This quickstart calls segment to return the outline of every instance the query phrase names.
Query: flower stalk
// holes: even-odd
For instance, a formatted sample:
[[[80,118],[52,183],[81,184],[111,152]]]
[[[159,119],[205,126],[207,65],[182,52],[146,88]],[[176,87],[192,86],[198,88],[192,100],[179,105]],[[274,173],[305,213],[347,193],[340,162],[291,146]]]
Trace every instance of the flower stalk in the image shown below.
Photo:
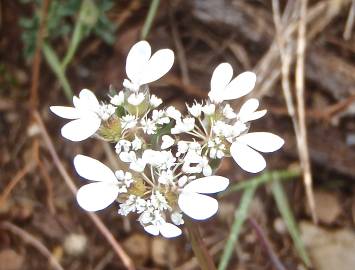
[[[186,225],[185,225],[187,229],[190,242],[194,253],[202,270],[216,270],[216,268],[214,264],[213,259],[209,253],[201,236],[198,225],[192,220],[190,219],[186,219]]]

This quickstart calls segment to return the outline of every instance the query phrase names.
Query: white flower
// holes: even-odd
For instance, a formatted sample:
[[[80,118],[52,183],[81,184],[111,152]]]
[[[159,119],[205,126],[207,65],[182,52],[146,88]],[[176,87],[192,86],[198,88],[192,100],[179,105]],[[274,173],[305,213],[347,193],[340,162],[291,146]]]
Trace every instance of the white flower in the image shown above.
[[[188,151],[189,147],[188,143],[184,141],[179,141],[178,144],[178,150],[176,154],[176,157],[182,156],[181,155],[186,153]]]
[[[154,107],[152,108],[157,108],[158,106],[162,104],[163,100],[162,102],[162,99],[159,98],[153,94],[153,95],[150,96],[150,102],[149,100],[150,104]]]
[[[214,114],[215,110],[215,104],[207,104],[202,107],[202,111],[207,115],[210,115]]]
[[[171,118],[177,121],[181,119],[181,115],[180,111],[178,111],[175,107],[171,106],[169,106],[166,110],[166,115]]]
[[[266,166],[265,160],[261,154],[256,151],[258,151],[266,153],[275,151],[281,148],[284,143],[284,140],[278,136],[271,133],[263,132],[255,132],[253,133],[248,133],[240,136],[236,138],[235,142],[233,142],[230,148],[230,152],[233,158],[238,165],[243,169],[248,172],[255,173],[262,171]]]
[[[226,104],[223,110],[223,115],[228,119],[233,119],[237,117],[237,114],[235,113],[230,105],[231,104]]]
[[[132,91],[137,92],[141,85],[147,84],[159,79],[168,72],[171,68],[173,64],[174,60],[174,53],[169,49],[162,49],[151,55],[151,47],[147,41],[140,41],[134,45],[130,50],[127,57],[126,64],[126,70],[127,76],[129,80],[125,79],[123,85]]]
[[[155,134],[157,128],[156,124],[153,120],[145,118],[146,119],[142,119],[141,122],[142,128],[144,133],[151,135],[151,134]]]
[[[120,183],[112,170],[102,163],[92,158],[82,155],[77,155],[74,159],[74,166],[77,172],[80,176],[94,182],[83,186],[77,191],[76,197],[79,205],[84,209],[88,211],[96,211],[101,210],[107,207],[115,201],[120,191]]]
[[[213,73],[211,80],[211,89],[208,95],[210,99],[213,103],[220,103],[227,100],[231,100],[236,99],[245,95],[252,91],[255,85],[256,79],[256,75],[252,72],[247,71],[240,74],[232,80],[233,76],[233,71],[232,66],[228,63],[222,63],[217,66]]]
[[[195,119],[191,117],[187,117],[182,120],[177,120],[176,123],[175,127],[171,129],[171,134],[177,134],[181,133],[188,132],[194,129],[195,123]]]
[[[249,99],[243,104],[238,114],[238,119],[244,123],[261,118],[262,117],[266,114],[266,110],[256,111],[259,106],[259,101],[256,99]]]
[[[179,212],[174,212],[171,214],[171,218],[172,222],[176,225],[180,225],[185,223],[184,222],[182,214]]]
[[[137,151],[135,150],[140,150],[142,147],[142,140],[136,136],[135,137],[135,138],[132,142],[132,150]]]
[[[202,194],[211,194],[219,192],[224,190],[228,187],[229,183],[229,179],[219,176],[210,176],[197,179],[192,181],[183,188],[182,192],[179,196],[178,200],[178,204],[181,210],[187,215],[194,219],[199,220],[203,220],[208,218],[212,216],[217,212],[218,208],[218,201],[212,197]]]
[[[130,163],[130,169],[135,171],[138,172],[143,172],[146,165],[146,162],[141,158],[137,158],[136,153],[133,151],[129,151],[131,152],[121,152],[119,156],[119,157],[123,162]]]
[[[153,110],[152,115],[152,120],[158,124],[162,125],[167,124],[171,121],[170,120],[169,117],[167,117],[165,112],[162,110]]]
[[[172,170],[163,170],[163,172],[162,170],[158,179],[158,182],[162,184],[167,185],[173,182],[174,177],[173,172]]]
[[[145,95],[142,93],[134,93],[130,95],[127,100],[129,104],[134,105],[132,106],[137,106],[141,104],[145,98]]]
[[[86,139],[93,135],[100,127],[102,119],[99,114],[100,109],[100,105],[95,95],[91,91],[87,89],[83,89],[79,94],[79,98],[74,95],[73,100],[74,107],[56,106],[51,106],[50,110],[57,115],[63,118],[73,120],[68,123],[62,127],[61,132],[63,137],[72,141],[81,141]]]
[[[115,146],[116,153],[119,154],[122,152],[120,151],[127,152],[129,151],[131,146],[131,142],[127,140],[123,139],[119,140]]]
[[[112,98],[111,96],[110,103],[116,106],[122,105],[124,101],[124,95],[123,91],[120,91],[116,96],[115,94]]]
[[[174,224],[166,222],[162,222],[162,224],[152,225],[145,226],[144,229],[147,232],[155,236],[159,236],[159,232],[163,237],[167,238],[171,238],[179,236],[182,232],[181,229],[174,225]]]
[[[200,117],[202,110],[202,105],[196,102],[191,107],[187,106],[187,108],[190,114],[195,117]]]
[[[163,150],[170,148],[173,144],[174,146],[175,141],[171,136],[167,135],[163,135],[162,137],[162,141],[161,148]]]
[[[150,149],[146,149],[143,153],[142,158],[146,163],[152,166],[161,168],[162,170],[171,168],[174,164],[176,160],[176,159],[172,154],[170,151],[157,151]]]
[[[124,116],[121,119],[122,128],[125,130],[126,129],[132,128],[136,126],[137,122],[136,116],[128,114]]]

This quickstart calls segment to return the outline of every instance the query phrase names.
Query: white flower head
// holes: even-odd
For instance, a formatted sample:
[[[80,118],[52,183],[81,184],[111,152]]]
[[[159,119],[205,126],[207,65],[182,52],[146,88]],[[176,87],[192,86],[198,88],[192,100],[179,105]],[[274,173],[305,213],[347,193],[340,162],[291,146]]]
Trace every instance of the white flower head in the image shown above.
[[[150,103],[153,108],[157,108],[158,106],[162,104],[163,101],[155,95],[154,94],[150,96],[150,101],[149,101]]]
[[[229,179],[219,176],[208,176],[210,177],[205,177],[194,180],[187,184],[183,189],[178,199],[178,204],[180,208],[184,213],[192,218],[197,220],[201,220],[208,219],[216,213],[218,209],[218,201],[211,197],[203,194],[211,194],[219,192],[224,190],[228,187],[229,183]]]
[[[237,117],[237,115],[234,111],[230,105],[231,104],[226,104],[224,108],[223,109],[223,115],[228,119],[233,119]]]
[[[220,103],[227,100],[231,100],[236,99],[245,95],[252,91],[255,85],[256,79],[256,75],[252,72],[247,71],[240,74],[232,80],[233,76],[233,71],[232,66],[228,63],[222,63],[216,67],[213,73],[211,80],[211,89],[208,95],[210,99],[213,103]]]
[[[258,151],[266,153],[273,152],[281,148],[284,143],[284,140],[278,136],[271,133],[265,132],[255,132],[253,133],[249,133],[239,136],[232,144],[230,148],[230,152],[233,158],[238,165],[243,169],[248,172],[255,173],[262,171],[266,166],[265,160],[261,154],[256,151]]]
[[[63,137],[72,141],[81,141],[86,139],[93,135],[100,127],[102,119],[99,114],[100,110],[100,105],[95,95],[91,91],[87,89],[83,89],[79,94],[79,98],[74,95],[73,100],[74,107],[56,106],[51,106],[50,109],[53,113],[63,118],[73,120],[68,123],[62,127],[61,132]]]
[[[163,135],[162,137],[162,141],[161,148],[163,150],[167,149],[174,145],[175,141],[171,136],[167,135]]]
[[[120,92],[112,97],[111,96],[110,103],[116,106],[122,105],[124,102],[124,95],[123,91],[120,91]]]
[[[150,83],[159,79],[167,73],[171,68],[173,64],[174,60],[174,53],[169,49],[163,49],[159,50],[152,55],[151,54],[151,47],[147,41],[140,41],[134,45],[130,50],[127,57],[126,64],[126,70],[127,76],[129,80],[125,79],[123,85],[130,90],[134,92],[140,91],[139,90],[142,85]]]
[[[101,210],[107,207],[115,201],[120,191],[120,183],[112,170],[102,163],[92,158],[82,155],[77,155],[74,159],[74,166],[78,174],[82,177],[94,182],[83,186],[77,191],[76,197],[79,205],[84,209],[88,211],[96,211]]]
[[[144,101],[145,97],[144,93],[132,93],[128,98],[127,100],[129,104],[134,105],[132,106],[137,106],[141,104]]]
[[[135,127],[137,123],[137,119],[136,116],[128,114],[124,116],[121,119],[122,128],[125,130],[125,129],[129,129]]]
[[[187,117],[181,120],[176,121],[176,125],[171,130],[171,134],[176,134],[188,132],[194,129],[195,123],[195,118],[189,117]]]
[[[196,117],[200,117],[201,115],[202,109],[202,105],[199,103],[196,102],[190,107],[187,105],[188,112],[193,116]]]

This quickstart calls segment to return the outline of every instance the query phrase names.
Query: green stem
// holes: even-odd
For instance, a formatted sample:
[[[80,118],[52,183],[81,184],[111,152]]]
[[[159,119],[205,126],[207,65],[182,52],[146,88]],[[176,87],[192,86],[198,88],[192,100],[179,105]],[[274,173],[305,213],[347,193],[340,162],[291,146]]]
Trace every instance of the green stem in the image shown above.
[[[188,231],[190,242],[194,253],[202,270],[216,270],[213,260],[209,254],[207,249],[200,234],[197,224],[193,223],[193,221],[189,219],[186,219],[186,224],[185,224]]]
[[[276,177],[281,180],[289,180],[296,177],[300,175],[300,171],[296,170],[277,170],[273,171],[265,172],[264,173],[260,175],[233,185],[224,192],[220,193],[219,197],[222,197],[234,192],[245,189],[247,188],[255,185],[256,187],[260,185],[271,181],[275,177]]]
[[[232,226],[231,230],[218,267],[218,270],[225,270],[227,267],[231,257],[242,226],[247,217],[249,207],[252,201],[257,185],[255,183],[246,188],[242,196],[239,207],[235,212],[234,217],[234,222]]]
[[[42,48],[45,58],[48,64],[56,76],[61,85],[68,100],[71,102],[73,96],[73,92],[65,74],[63,69],[62,68],[59,60],[55,52],[51,47],[50,45],[45,42],[44,41]]]
[[[160,0],[152,0],[151,3],[146,19],[141,33],[141,39],[145,40],[150,30],[155,17],[157,11],[159,6]]]

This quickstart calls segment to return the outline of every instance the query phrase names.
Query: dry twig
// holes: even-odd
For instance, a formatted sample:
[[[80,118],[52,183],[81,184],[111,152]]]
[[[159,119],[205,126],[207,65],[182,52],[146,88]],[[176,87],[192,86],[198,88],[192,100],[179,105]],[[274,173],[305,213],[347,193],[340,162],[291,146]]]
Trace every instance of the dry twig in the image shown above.
[[[298,114],[300,142],[300,154],[301,162],[303,169],[303,175],[306,191],[308,202],[311,210],[313,221],[317,223],[317,218],[315,210],[315,203],[312,185],[312,177],[309,154],[307,139],[307,131],[305,113],[305,102],[304,98],[305,86],[305,64],[306,36],[306,24],[307,8],[308,0],[300,0],[300,15],[298,29],[297,52],[295,80],[296,95],[297,101]]]
[[[343,37],[345,40],[349,40],[351,39],[351,35],[353,28],[355,12],[355,0],[352,0],[352,3],[350,7],[349,13],[345,27],[344,34],[343,32]]]
[[[25,242],[29,244],[35,248],[43,255],[47,258],[52,267],[57,270],[64,270],[64,269],[60,264],[57,259],[53,256],[46,246],[45,246],[37,239],[35,237],[19,227],[9,222],[4,222],[0,223],[0,228],[6,230],[10,231],[12,233],[17,236]]]

